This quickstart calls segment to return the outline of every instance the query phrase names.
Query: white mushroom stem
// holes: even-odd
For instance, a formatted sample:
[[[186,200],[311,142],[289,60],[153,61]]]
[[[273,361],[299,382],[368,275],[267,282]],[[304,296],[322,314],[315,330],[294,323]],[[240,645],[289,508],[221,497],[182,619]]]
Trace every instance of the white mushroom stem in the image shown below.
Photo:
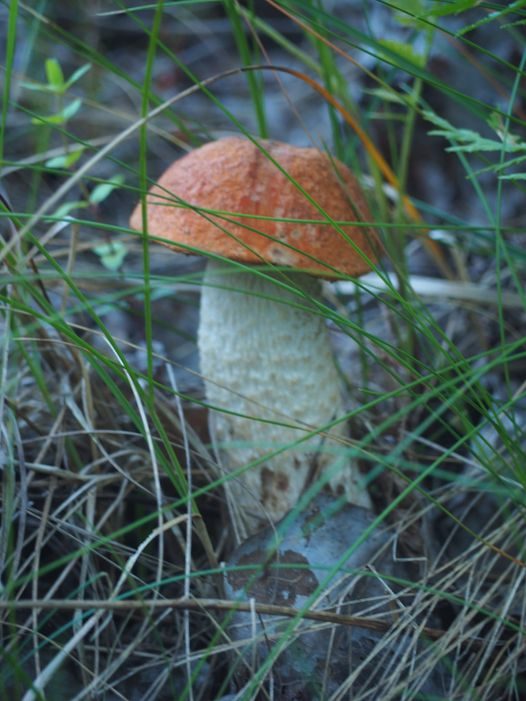
[[[214,408],[211,412],[211,427],[224,470],[230,472],[256,461],[260,462],[229,483],[232,497],[242,523],[249,534],[282,517],[293,507],[312,480],[329,469],[328,487],[334,494],[345,495],[348,501],[363,506],[370,506],[369,497],[357,468],[348,457],[349,448],[346,422],[342,421],[328,431],[317,433],[301,443],[268,459],[264,458],[321,429],[344,416],[340,379],[335,366],[324,319],[318,314],[312,301],[319,293],[319,281],[307,275],[296,273],[292,279],[306,293],[304,297],[283,289],[274,282],[255,273],[245,273],[215,262],[209,262],[202,291],[199,342],[201,369],[205,382],[208,403]]]

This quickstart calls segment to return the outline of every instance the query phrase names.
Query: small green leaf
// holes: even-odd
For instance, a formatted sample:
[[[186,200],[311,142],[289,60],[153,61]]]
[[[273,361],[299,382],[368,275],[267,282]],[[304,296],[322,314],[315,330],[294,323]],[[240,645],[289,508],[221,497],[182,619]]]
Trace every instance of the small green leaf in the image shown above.
[[[455,36],[460,37],[481,27],[497,20],[499,23],[499,30],[502,30],[503,26],[503,18],[507,15],[522,9],[526,3],[525,0],[516,0],[516,2],[510,2],[505,6],[499,7],[498,5],[494,11],[485,13],[482,18],[473,23],[464,26],[457,32]]]
[[[49,85],[36,82],[24,81],[20,83],[21,87],[27,90],[42,92],[51,92],[52,88]]]
[[[92,204],[98,204],[107,198],[113,190],[119,187],[124,181],[124,177],[121,175],[116,175],[106,182],[98,185],[94,188],[89,197],[89,202]]]
[[[391,0],[389,5],[394,12],[394,16],[399,23],[406,26],[419,27],[425,28],[425,24],[421,23],[421,19],[426,17],[428,13],[426,8],[422,0]]]
[[[454,130],[453,125],[446,120],[430,110],[423,110],[422,114],[423,118],[435,125],[441,127],[452,130]]]
[[[46,62],[46,75],[49,83],[41,83],[34,81],[25,81],[20,84],[25,89],[34,91],[64,94],[70,87],[84,76],[91,68],[91,64],[86,64],[77,69],[66,82],[65,80],[60,65],[56,59],[48,59]]]
[[[511,148],[506,148],[502,142],[482,137],[476,132],[465,129],[460,129],[452,136],[441,130],[433,130],[428,133],[432,136],[443,136],[456,143],[446,149],[449,152],[464,152],[468,153],[483,152],[498,152],[504,150],[509,151],[517,149]]]
[[[53,169],[62,169],[66,168],[66,156],[59,156],[52,158],[45,161],[45,167]]]
[[[99,257],[103,266],[107,269],[113,272],[117,271],[120,268],[127,253],[127,248],[124,243],[118,241],[113,243],[97,245],[93,250]]]
[[[85,64],[80,67],[75,71],[73,73],[67,81],[66,84],[66,88],[68,89],[91,69],[91,64]]]
[[[413,47],[408,44],[398,41],[385,39],[379,41],[379,44],[389,50],[387,56],[390,60],[394,60],[392,54],[396,54],[405,60],[421,68],[425,66],[425,57],[415,51]]]
[[[82,105],[82,100],[78,98],[68,105],[60,112],[52,115],[35,117],[30,121],[33,124],[39,125],[43,123],[58,125],[64,124],[76,114]]]
[[[82,104],[82,100],[79,98],[77,98],[67,106],[63,109],[62,113],[64,117],[65,121],[67,121],[73,117],[79,110]]]
[[[80,157],[84,151],[84,147],[82,146],[78,148],[63,155],[55,157],[50,159],[45,162],[46,167],[51,168],[61,168],[66,169],[71,167]]]
[[[526,151],[526,142],[518,140],[518,137],[506,132],[498,133],[500,140],[493,139],[489,139],[472,130],[458,128],[429,110],[425,110],[422,114],[424,118],[440,128],[428,132],[430,136],[441,136],[448,140],[452,145],[445,150],[451,152],[463,152],[467,153],[486,152],[497,152],[514,153]]]
[[[63,92],[65,87],[64,76],[59,62],[54,58],[46,59],[45,66],[46,75],[49,85],[57,92]]]
[[[513,174],[503,175],[499,176],[499,180],[526,180],[526,173],[517,173]]]
[[[59,115],[52,115],[48,116],[44,116],[34,117],[30,120],[33,125],[54,124],[62,124],[64,119]]]
[[[474,7],[479,0],[456,0],[458,1],[448,3],[428,10],[428,15],[431,17],[438,17],[461,13]]]
[[[53,216],[59,219],[67,218],[71,211],[78,209],[87,208],[87,203],[83,201],[73,201],[71,202],[67,202],[63,204],[54,212]]]
[[[517,21],[506,23],[500,25],[500,30],[505,30],[511,28],[520,27],[525,25],[526,24],[526,20],[517,20]]]
[[[407,104],[407,95],[402,96],[400,93],[393,89],[379,88],[374,88],[370,90],[363,90],[368,94],[372,95],[386,102],[398,104]]]

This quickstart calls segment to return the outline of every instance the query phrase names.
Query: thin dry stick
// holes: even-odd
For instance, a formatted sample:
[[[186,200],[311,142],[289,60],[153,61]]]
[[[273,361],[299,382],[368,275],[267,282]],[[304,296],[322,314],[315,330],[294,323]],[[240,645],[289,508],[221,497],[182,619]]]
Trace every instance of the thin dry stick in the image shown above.
[[[173,599],[113,600],[65,600],[61,599],[37,600],[0,601],[0,610],[24,610],[32,608],[70,610],[106,610],[123,611],[168,608],[176,610],[192,610],[204,612],[210,610],[230,612],[234,611],[250,613],[255,610],[258,615],[269,615],[311,620],[348,626],[353,626],[381,632],[389,631],[395,624],[386,621],[334,613],[326,611],[301,610],[290,607],[266,604],[215,599],[194,599],[178,598]],[[446,635],[447,631],[423,626],[421,630],[422,635],[436,641]],[[486,645],[483,638],[470,638],[461,642],[479,647]]]

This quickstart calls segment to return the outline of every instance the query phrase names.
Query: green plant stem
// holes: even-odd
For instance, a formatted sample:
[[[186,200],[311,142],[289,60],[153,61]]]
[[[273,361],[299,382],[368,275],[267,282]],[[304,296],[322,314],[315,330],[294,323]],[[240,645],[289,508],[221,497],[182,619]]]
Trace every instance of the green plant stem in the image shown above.
[[[142,246],[144,281],[144,311],[148,385],[146,393],[149,400],[149,409],[153,408],[154,401],[153,394],[152,318],[150,276],[150,246],[148,234],[146,192],[148,188],[148,125],[146,121],[139,129],[139,141],[140,187],[143,194],[142,201],[142,217],[143,235]],[[151,105],[149,98],[152,80],[154,63],[161,24],[164,0],[157,0],[152,29],[149,38],[142,97],[141,116],[146,119]]]
[[[18,0],[12,0],[9,4],[9,11],[7,33],[7,39],[5,49],[5,61],[2,108],[1,112],[0,131],[0,175],[3,165],[4,152],[5,132],[8,112],[10,104],[11,85],[14,57],[16,42],[18,10]]]

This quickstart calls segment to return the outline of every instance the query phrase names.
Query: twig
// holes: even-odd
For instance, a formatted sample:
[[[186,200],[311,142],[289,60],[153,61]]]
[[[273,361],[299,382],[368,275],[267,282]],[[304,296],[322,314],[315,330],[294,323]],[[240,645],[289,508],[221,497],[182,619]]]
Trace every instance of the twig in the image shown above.
[[[165,608],[202,611],[208,610],[245,612],[263,615],[283,616],[289,618],[298,618],[361,628],[383,632],[389,631],[396,623],[361,617],[335,613],[328,611],[300,610],[295,608],[277,605],[216,599],[198,599],[178,598],[173,599],[115,600],[81,600],[59,599],[40,600],[24,599],[16,601],[0,601],[0,610],[24,610],[29,608],[72,610],[106,610],[123,611],[146,610]],[[423,626],[421,634],[430,639],[437,640],[443,637],[447,631]],[[482,638],[467,638],[464,642],[480,647],[486,643]]]

